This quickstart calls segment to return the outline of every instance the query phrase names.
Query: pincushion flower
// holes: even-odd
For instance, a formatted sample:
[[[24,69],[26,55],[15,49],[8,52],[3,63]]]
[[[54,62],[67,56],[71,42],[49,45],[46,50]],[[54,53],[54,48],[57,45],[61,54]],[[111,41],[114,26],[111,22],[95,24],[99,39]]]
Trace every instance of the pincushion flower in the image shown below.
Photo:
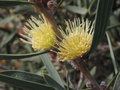
[[[29,19],[28,22],[27,21],[26,25],[24,28],[24,32],[28,35],[24,36],[26,35],[21,35],[29,41],[24,41],[32,45],[33,49],[36,50],[47,50],[52,48],[52,46],[54,46],[56,38],[56,37],[53,30],[52,26],[48,23],[43,15],[41,16],[43,17],[39,16],[39,19],[34,18],[36,17],[31,17],[30,21]]]
[[[92,43],[93,33],[93,25],[91,25],[91,24],[87,19],[86,21],[82,20],[82,23],[79,18],[75,18],[73,22],[69,20],[70,21],[66,21],[66,26],[67,24],[65,31],[60,27],[60,29],[59,27],[61,33],[63,37],[63,40],[58,44],[59,48],[58,47],[59,52],[57,53],[59,56],[61,61],[69,60],[73,60],[79,57],[82,57],[90,48]]]

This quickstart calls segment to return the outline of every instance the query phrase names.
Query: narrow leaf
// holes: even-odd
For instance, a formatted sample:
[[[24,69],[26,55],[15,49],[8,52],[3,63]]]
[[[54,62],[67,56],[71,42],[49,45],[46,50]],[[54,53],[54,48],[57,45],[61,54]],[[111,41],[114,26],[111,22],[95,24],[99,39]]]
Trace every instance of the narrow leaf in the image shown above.
[[[118,72],[109,82],[106,86],[106,90],[107,90],[112,86],[113,86],[116,79],[120,72]],[[113,88],[113,90],[114,90],[114,89]]]
[[[120,23],[118,24],[112,25],[107,27],[107,31],[110,30],[114,29],[115,28],[120,27]]]
[[[44,75],[44,77],[47,83],[53,87],[57,90],[66,90],[62,87],[60,86],[62,85],[60,85],[49,76],[48,75]]]
[[[72,6],[68,5],[70,6],[65,6],[66,9],[74,13],[81,14],[83,15],[87,13],[87,9],[85,8],[84,8],[77,6]]]
[[[64,87],[64,85],[58,73],[52,63],[50,57],[46,54],[40,56],[42,61],[46,67],[51,77],[59,84],[63,87]]]
[[[44,54],[50,51],[40,51],[38,52],[26,54],[0,54],[0,60],[6,59],[4,60],[16,59],[20,59],[27,58],[39,55]]]
[[[95,21],[94,31],[93,40],[91,48],[90,52],[91,51],[96,48],[101,39],[104,37],[106,28],[108,23],[109,18],[113,3],[114,0],[98,0],[97,11]]]
[[[25,1],[19,1],[15,0],[17,1],[13,0],[0,0],[0,7],[7,7],[19,5],[31,4],[35,4],[34,3]]]
[[[25,72],[17,71],[3,71],[5,72],[0,72],[0,81],[1,81],[12,84],[21,88],[32,90],[55,90],[53,88],[47,85],[46,84],[46,83],[43,77],[33,74]]]
[[[4,25],[5,24],[6,24],[12,20],[17,16],[15,15],[11,16],[9,16],[4,19],[0,21],[0,26]]]
[[[96,9],[98,0],[92,0],[92,1],[89,6],[88,11],[90,15],[94,15],[96,13]]]
[[[115,57],[112,46],[111,41],[109,36],[109,32],[106,32],[106,34],[109,46],[111,58],[112,58],[112,62],[114,67],[114,71],[116,75],[118,71],[117,64],[115,58]]]
[[[34,12],[34,10],[32,6],[28,5],[21,7],[17,7],[14,11],[15,14],[19,14],[23,13]]]
[[[113,90],[120,90],[120,71],[118,75],[116,78],[114,85]]]
[[[13,41],[13,40],[17,33],[19,29],[14,30],[8,37],[7,37],[5,41],[1,43],[0,48],[4,47],[5,45],[12,41]]]

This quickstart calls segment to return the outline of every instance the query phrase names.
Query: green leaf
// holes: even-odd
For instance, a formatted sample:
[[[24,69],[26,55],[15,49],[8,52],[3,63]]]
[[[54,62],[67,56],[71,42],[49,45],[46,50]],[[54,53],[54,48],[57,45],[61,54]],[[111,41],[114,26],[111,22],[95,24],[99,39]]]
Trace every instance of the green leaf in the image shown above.
[[[59,84],[64,88],[64,85],[58,73],[52,63],[50,57],[46,54],[40,56],[42,61],[46,67],[51,77]]]
[[[44,54],[50,51],[47,51],[49,50],[45,51],[41,51],[33,53],[25,54],[0,54],[0,60],[6,59],[4,60],[16,59],[20,59],[27,58],[39,55]]]
[[[120,71],[116,78],[114,85],[113,90],[120,90]]]
[[[55,90],[53,88],[48,85],[46,85],[46,83],[43,77],[33,74],[25,72],[17,71],[3,71],[5,72],[0,72],[0,81],[1,81],[12,84],[19,87],[26,89],[35,90]]]
[[[84,3],[86,8],[88,8],[90,3],[90,0],[83,0],[83,4]]]
[[[87,13],[87,9],[85,8],[84,8],[77,6],[72,6],[68,5],[70,6],[65,6],[66,9],[74,13],[85,15]]]
[[[111,58],[112,58],[112,62],[114,67],[114,71],[116,75],[118,72],[117,64],[115,58],[114,52],[113,49],[109,35],[109,32],[106,31],[106,34],[109,46]]]
[[[7,7],[19,5],[31,4],[35,4],[34,3],[25,1],[21,1],[9,0],[0,0],[0,7]]]
[[[4,19],[0,21],[0,26],[4,25],[5,24],[6,24],[12,20],[17,16],[15,15],[11,15],[13,16],[9,16]]]
[[[114,77],[114,73],[111,73],[111,75],[110,73],[104,81],[107,83],[109,83]]]
[[[90,73],[93,77],[94,76],[96,72],[97,67],[95,66],[91,69]]]
[[[96,9],[98,0],[92,0],[89,6],[88,11],[90,15],[94,15],[96,13]]]
[[[21,13],[19,14],[23,13],[34,12],[34,10],[32,6],[28,5],[27,6],[19,7],[17,7],[14,11],[15,14],[18,14]]]
[[[57,90],[66,90],[62,87],[60,86],[62,85],[60,85],[49,76],[48,75],[44,75],[44,77],[47,83],[53,87]]]
[[[94,31],[93,40],[90,52],[94,50],[92,49],[95,49],[102,38],[104,37],[106,28],[107,26],[110,14],[113,4],[113,1],[115,0],[99,0],[98,3],[97,7],[97,11],[95,21]]]
[[[107,31],[110,30],[114,29],[115,28],[120,27],[120,23],[118,24],[112,25],[107,27]]]
[[[109,82],[106,87],[106,90],[109,90],[110,87],[114,85],[114,81],[115,81],[119,73],[119,71]]]

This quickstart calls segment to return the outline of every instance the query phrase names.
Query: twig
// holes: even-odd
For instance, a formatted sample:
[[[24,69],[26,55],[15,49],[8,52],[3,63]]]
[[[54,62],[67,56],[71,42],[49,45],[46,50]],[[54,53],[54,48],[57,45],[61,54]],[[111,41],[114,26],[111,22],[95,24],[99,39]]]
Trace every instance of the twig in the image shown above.
[[[99,85],[91,75],[86,67],[85,63],[82,61],[83,62],[79,62],[79,60],[74,60],[73,59],[72,64],[74,64],[74,67],[82,72],[85,77],[94,85],[93,90],[103,90],[102,87],[101,89]]]
[[[56,38],[60,41],[59,37],[60,38],[62,38],[61,34],[57,28],[57,25],[53,16],[51,12],[45,8],[44,7],[42,4],[43,3],[38,3],[36,6],[36,11],[41,14],[42,13],[45,17],[48,22],[49,23],[50,23],[56,35],[59,36]]]

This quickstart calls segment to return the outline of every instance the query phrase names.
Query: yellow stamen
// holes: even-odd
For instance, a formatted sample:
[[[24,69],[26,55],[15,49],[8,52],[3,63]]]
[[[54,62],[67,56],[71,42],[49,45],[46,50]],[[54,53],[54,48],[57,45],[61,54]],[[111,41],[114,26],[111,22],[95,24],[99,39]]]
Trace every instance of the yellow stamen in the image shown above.
[[[60,42],[58,50],[61,52],[58,52],[58,54],[60,57],[61,61],[69,60],[73,60],[79,57],[81,57],[89,50],[91,46],[92,40],[93,35],[92,34],[93,26],[90,26],[91,23],[88,22],[88,20],[85,21],[85,23],[83,19],[81,24],[80,19],[75,19],[72,23],[69,19],[69,21],[66,21],[66,24],[67,26],[65,30],[67,31],[65,33],[61,27],[60,30],[63,37],[63,40]]]
[[[51,47],[54,46],[56,38],[56,37],[52,28],[50,24],[48,23],[47,22],[44,16],[42,17],[44,18],[40,17],[38,18],[42,20],[39,20],[34,17],[30,17],[32,18],[29,20],[28,21],[26,24],[26,28],[25,26],[24,30],[27,31],[29,39],[30,37],[31,39],[31,43],[34,50],[38,50],[43,49],[44,50],[53,48]]]

